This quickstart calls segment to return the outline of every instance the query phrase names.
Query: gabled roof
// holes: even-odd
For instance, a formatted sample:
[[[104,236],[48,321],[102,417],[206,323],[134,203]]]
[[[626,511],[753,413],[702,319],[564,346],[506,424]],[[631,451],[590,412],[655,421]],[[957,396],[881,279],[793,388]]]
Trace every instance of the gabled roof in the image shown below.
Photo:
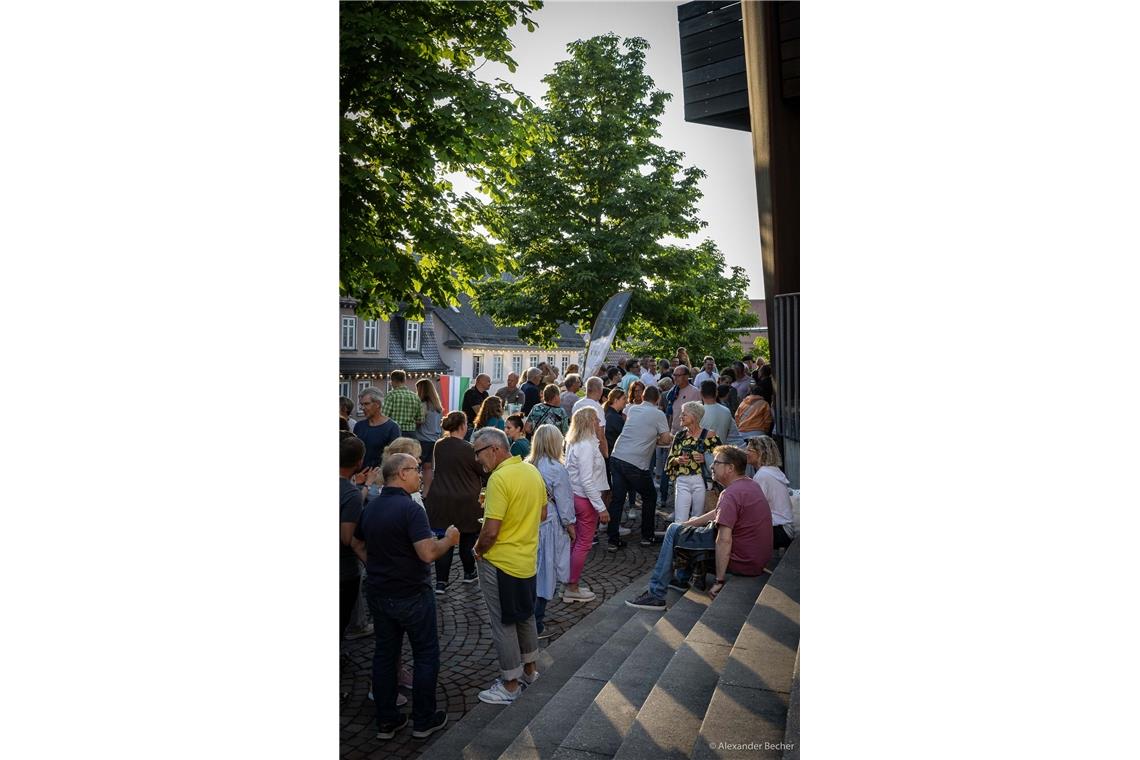
[[[469,297],[462,293],[459,297],[460,305],[454,309],[444,306],[434,306],[431,313],[458,337],[458,341],[448,340],[444,344],[456,348],[465,345],[515,346],[524,347],[530,345],[518,338],[518,329],[514,327],[498,327],[487,317],[477,313],[471,306]],[[566,323],[559,323],[556,343],[559,348],[572,349],[585,349],[585,342],[572,326]]]
[[[389,360],[393,369],[403,369],[410,372],[438,372],[445,375],[450,368],[442,361],[439,353],[436,336],[433,327],[427,322],[421,323],[420,351],[405,352],[404,344],[406,329],[405,318],[401,316],[393,316],[390,322],[389,339]]]

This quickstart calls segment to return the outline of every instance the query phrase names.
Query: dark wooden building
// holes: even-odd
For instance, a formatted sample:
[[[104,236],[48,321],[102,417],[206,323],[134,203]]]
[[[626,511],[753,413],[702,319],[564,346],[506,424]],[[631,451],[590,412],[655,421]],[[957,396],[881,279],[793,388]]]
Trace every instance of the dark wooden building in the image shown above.
[[[689,2],[677,7],[686,121],[717,127],[750,131],[752,136],[761,247],[759,258],[762,264],[773,368],[778,383],[775,432],[784,440],[789,478],[798,486],[799,396],[799,198],[800,2]]]

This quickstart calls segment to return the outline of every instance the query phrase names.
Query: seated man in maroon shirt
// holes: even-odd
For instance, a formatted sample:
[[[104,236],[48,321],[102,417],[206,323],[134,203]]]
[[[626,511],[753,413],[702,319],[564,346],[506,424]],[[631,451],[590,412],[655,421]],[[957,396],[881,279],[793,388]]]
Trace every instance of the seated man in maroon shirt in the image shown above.
[[[745,474],[748,456],[740,449],[725,445],[714,449],[713,477],[725,487],[715,509],[685,522],[671,524],[667,530],[647,591],[635,600],[626,600],[627,605],[641,609],[664,611],[666,588],[671,587],[684,591],[689,588],[688,578],[674,577],[672,572],[674,547],[690,549],[715,549],[716,583],[708,590],[713,599],[725,586],[727,573],[748,576],[760,575],[772,557],[772,525],[771,510],[760,486]]]

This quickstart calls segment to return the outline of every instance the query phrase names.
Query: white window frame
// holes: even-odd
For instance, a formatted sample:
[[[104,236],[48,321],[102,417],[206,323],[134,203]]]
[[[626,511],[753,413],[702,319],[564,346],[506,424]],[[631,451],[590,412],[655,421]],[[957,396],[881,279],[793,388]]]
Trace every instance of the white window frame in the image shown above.
[[[421,323],[410,320],[406,320],[405,339],[405,351],[421,351],[421,338],[422,332]]]
[[[562,355],[561,360],[560,373],[564,376],[569,365],[569,355]]]
[[[556,366],[556,359],[554,355],[547,355],[547,365],[552,368]]]
[[[340,392],[339,395],[351,399],[350,392],[350,382],[346,381],[343,381],[339,383]],[[354,408],[356,404],[354,399]]]
[[[511,358],[511,370],[512,372],[521,376],[523,370],[522,365],[523,357],[520,355],[513,355]]]
[[[472,377],[478,377],[478,375],[482,373],[483,358],[483,354],[472,354],[472,369],[473,367]]]
[[[378,320],[365,320],[363,324],[363,349],[367,351],[373,350],[377,350],[378,336]]]
[[[529,367],[537,367],[540,358],[536,355],[532,355],[528,358],[530,358],[530,362]]]
[[[341,350],[356,350],[356,318],[351,316],[342,316],[341,335]]]
[[[496,354],[492,356],[492,370],[491,374],[493,383],[503,381],[504,377],[504,358],[502,354]]]

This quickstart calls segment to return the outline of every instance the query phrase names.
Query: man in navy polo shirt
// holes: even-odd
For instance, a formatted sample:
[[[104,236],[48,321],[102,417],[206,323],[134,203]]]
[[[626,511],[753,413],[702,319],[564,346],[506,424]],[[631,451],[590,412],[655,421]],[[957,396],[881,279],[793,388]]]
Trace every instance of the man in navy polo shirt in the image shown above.
[[[436,688],[440,665],[435,598],[430,582],[430,564],[459,543],[459,532],[454,525],[448,527],[442,540],[434,538],[425,510],[412,500],[410,494],[419,492],[421,481],[419,460],[407,454],[391,454],[383,461],[382,474],[385,484],[378,497],[370,500],[364,509],[353,537],[353,547],[367,554],[365,591],[375,630],[375,650],[373,664],[373,688],[379,726],[378,739],[390,739],[408,723],[408,716],[397,711],[397,666],[404,634],[408,634],[414,658],[413,683],[413,738],[425,738],[447,725],[446,712],[436,710]]]

